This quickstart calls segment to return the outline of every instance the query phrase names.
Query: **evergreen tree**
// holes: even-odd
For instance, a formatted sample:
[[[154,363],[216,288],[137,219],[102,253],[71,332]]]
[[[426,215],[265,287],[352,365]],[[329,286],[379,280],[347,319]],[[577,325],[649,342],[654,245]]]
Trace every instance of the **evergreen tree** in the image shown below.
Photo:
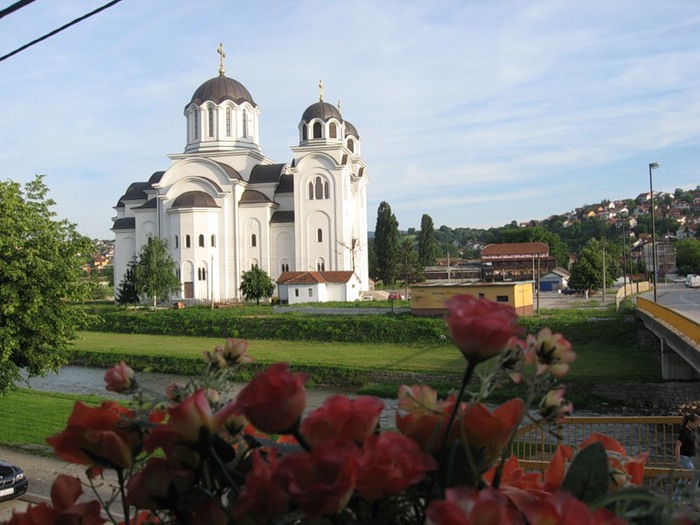
[[[423,268],[435,265],[437,249],[434,232],[434,224],[432,218],[427,214],[423,214],[421,221],[421,229],[418,238],[418,261]]]
[[[134,256],[127,266],[124,276],[115,292],[115,302],[119,305],[125,305],[139,303],[140,299],[136,290],[136,268],[138,264],[138,259]]]
[[[153,308],[155,310],[158,298],[165,299],[181,290],[181,283],[175,272],[175,264],[168,252],[168,245],[165,239],[150,237],[148,243],[142,247],[135,270],[136,292],[140,295],[145,295],[151,298]]]
[[[385,284],[393,284],[396,279],[398,252],[399,233],[398,228],[398,222],[387,202],[384,201],[379,204],[375,233],[374,244],[377,268],[376,275]]]
[[[257,306],[262,297],[271,297],[275,289],[275,283],[265,271],[255,266],[248,271],[243,272],[240,289],[243,295],[246,300],[256,300]]]
[[[82,300],[87,296],[88,286],[81,278],[81,267],[86,261],[86,254],[92,253],[92,243],[90,239],[78,233],[74,225],[64,220],[56,220],[52,207],[56,203],[48,197],[48,189],[43,181],[43,176],[38,176],[23,186],[13,181],[0,181],[0,290],[0,393],[4,392],[21,378],[20,369],[24,368],[30,377],[56,371],[66,362],[65,349],[77,337],[76,331],[81,328],[88,317],[82,309],[70,307],[69,302]]]

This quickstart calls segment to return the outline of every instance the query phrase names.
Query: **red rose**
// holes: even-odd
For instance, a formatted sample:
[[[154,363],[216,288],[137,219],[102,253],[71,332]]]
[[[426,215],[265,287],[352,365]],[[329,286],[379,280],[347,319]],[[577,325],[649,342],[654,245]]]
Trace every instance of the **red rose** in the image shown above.
[[[113,367],[108,370],[104,377],[106,384],[106,390],[113,391],[119,393],[127,393],[133,391],[135,388],[136,383],[134,379],[134,371],[122,360],[119,365]]]
[[[235,404],[236,409],[246,417],[250,423],[260,430],[267,433],[289,433],[297,424],[306,406],[306,393],[304,385],[308,378],[307,374],[300,373],[294,374],[289,371],[289,365],[285,363],[278,363],[270,366],[262,373],[258,375],[238,394]]]
[[[434,459],[430,456],[421,453],[417,444],[408,437],[391,432],[370,436],[364,441],[358,458],[359,474],[357,485],[357,490],[365,499],[372,500],[399,493],[422,480],[425,476],[426,471],[434,470],[436,466]]]
[[[281,517],[289,510],[289,496],[281,485],[273,480],[278,464],[277,453],[275,449],[271,449],[266,459],[262,457],[261,450],[257,449],[252,452],[252,467],[246,478],[245,484],[238,501],[233,510],[233,516],[236,522],[243,521],[243,518],[252,518],[255,523],[265,523]]]
[[[358,449],[352,442],[338,439],[330,439],[321,443],[310,452],[299,452],[286,456],[280,461],[275,478],[284,486],[287,492],[305,514],[312,517],[337,513],[346,506],[355,488],[358,472],[357,457]]]
[[[115,469],[126,469],[132,466],[134,455],[141,444],[141,434],[134,426],[130,425],[126,419],[130,414],[128,410],[112,401],[107,401],[97,408],[89,407],[80,402],[75,403],[73,411],[68,420],[66,429],[46,439],[52,445],[57,456],[69,462]]]
[[[427,510],[427,525],[470,525],[474,524],[485,525],[524,525],[525,521],[521,513],[515,507],[504,493],[489,486],[481,490],[475,490],[463,488],[447,489],[445,493],[445,501],[432,501]],[[553,523],[569,523],[565,521],[554,521]]]
[[[342,395],[335,395],[326,399],[322,405],[305,417],[301,425],[301,432],[313,446],[333,436],[355,442],[360,442],[375,432],[384,404],[380,399],[372,396],[360,396],[355,399],[350,399]]]
[[[191,470],[178,469],[166,460],[161,458],[150,458],[143,470],[137,472],[130,477],[126,486],[129,503],[138,508],[155,510],[163,508],[170,509],[175,509],[180,498],[195,481],[195,472]]]
[[[71,476],[63,475],[58,475],[54,481],[51,490],[51,506],[45,503],[30,505],[25,513],[19,513],[15,512],[10,520],[5,525],[100,525],[106,521],[101,516],[101,507],[99,501],[92,501],[81,503],[75,503],[82,494],[82,485],[79,479]]]
[[[469,361],[478,362],[486,360],[496,355],[502,351],[510,339],[522,332],[521,328],[514,325],[518,317],[514,309],[509,304],[495,302],[485,299],[479,299],[469,295],[452,296],[446,303],[448,311],[446,319],[453,340],[456,346]]]

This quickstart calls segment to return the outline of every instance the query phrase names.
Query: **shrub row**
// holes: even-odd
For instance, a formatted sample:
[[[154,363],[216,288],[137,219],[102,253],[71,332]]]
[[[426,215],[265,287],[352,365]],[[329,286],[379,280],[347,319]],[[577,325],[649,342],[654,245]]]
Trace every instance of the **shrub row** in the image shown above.
[[[271,315],[230,315],[227,310],[214,310],[203,308],[191,308],[183,310],[125,310],[113,308],[101,310],[87,330],[108,332],[211,337],[239,337],[249,339],[274,339],[296,341],[338,342],[359,343],[381,343],[451,345],[444,321],[438,318],[419,318],[408,315],[324,315],[312,316],[300,314]],[[553,315],[536,317],[523,317],[518,321],[529,333],[536,334],[542,327],[549,327],[554,333],[561,333],[574,344],[601,341],[628,346],[635,343],[635,325],[633,318],[610,311],[568,312],[562,311]]]

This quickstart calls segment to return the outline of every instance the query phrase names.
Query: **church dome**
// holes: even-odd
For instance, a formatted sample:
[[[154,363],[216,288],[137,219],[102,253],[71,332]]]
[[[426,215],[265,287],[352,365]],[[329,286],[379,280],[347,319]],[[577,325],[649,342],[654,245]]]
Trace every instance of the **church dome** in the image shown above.
[[[334,118],[343,123],[343,120],[340,111],[334,105],[320,101],[309,106],[304,112],[301,118],[302,121],[307,123],[316,118],[325,122],[332,118]]]
[[[210,195],[202,191],[189,191],[178,196],[173,203],[172,208],[188,208],[192,207],[203,208],[217,208],[219,207]]]
[[[240,82],[228,77],[222,74],[203,83],[195,92],[189,104],[200,105],[207,101],[211,101],[218,105],[226,100],[230,100],[239,105],[245,102],[250,103],[253,107],[257,107],[249,91]]]
[[[354,125],[347,121],[345,121],[345,137],[352,136],[359,139],[359,135]]]

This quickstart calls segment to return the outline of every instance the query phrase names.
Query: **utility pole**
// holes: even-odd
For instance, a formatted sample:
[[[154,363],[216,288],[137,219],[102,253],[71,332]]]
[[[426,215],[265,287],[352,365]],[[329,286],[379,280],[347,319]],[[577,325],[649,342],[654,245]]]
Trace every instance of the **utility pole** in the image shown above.
[[[538,316],[539,314],[540,304],[539,285],[539,281],[541,270],[541,265],[540,254],[541,253],[537,252],[537,268],[536,291],[536,312]]]
[[[449,250],[447,253],[447,273],[448,283],[449,285],[451,281],[450,270],[450,261]]]
[[[625,226],[625,217],[623,216],[622,224],[623,246],[623,281],[624,295],[625,301],[627,298],[627,278],[626,274],[627,270],[626,257],[626,249]]]
[[[603,243],[602,248],[602,300],[604,304],[606,300],[606,263],[605,250],[605,246]]]

